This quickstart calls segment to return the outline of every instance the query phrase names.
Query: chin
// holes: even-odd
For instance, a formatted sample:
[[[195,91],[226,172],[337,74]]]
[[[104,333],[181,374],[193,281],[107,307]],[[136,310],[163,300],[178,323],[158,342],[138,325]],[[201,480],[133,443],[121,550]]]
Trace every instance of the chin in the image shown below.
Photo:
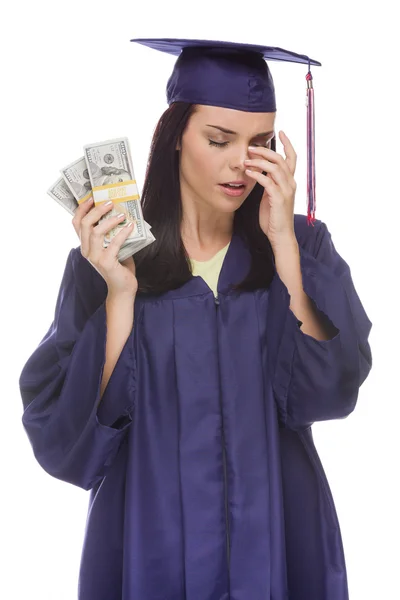
[[[224,203],[220,203],[221,207],[221,212],[228,213],[232,213],[236,211],[241,207],[245,200],[241,200],[235,199],[233,202],[232,199],[229,201]]]
[[[222,197],[217,198],[213,204],[218,211],[225,213],[230,213],[234,212],[240,208],[243,204],[247,198],[249,194],[245,195],[247,196],[241,197]]]

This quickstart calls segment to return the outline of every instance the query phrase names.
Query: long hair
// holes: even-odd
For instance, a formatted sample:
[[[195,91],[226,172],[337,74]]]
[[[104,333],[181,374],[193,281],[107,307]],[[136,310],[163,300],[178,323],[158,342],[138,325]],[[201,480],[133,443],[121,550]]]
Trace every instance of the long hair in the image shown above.
[[[156,241],[134,255],[139,293],[158,294],[180,287],[192,278],[190,260],[181,238],[182,209],[179,172],[179,153],[176,149],[191,116],[196,110],[196,105],[183,102],[175,102],[162,115],[155,129],[152,140],[141,201],[144,219],[151,225]],[[269,241],[259,226],[259,208],[264,188],[256,182],[255,187],[234,215],[234,232],[240,235],[249,249],[251,256],[251,266],[247,277],[234,289],[251,291],[260,288],[268,288],[272,280],[274,272],[274,263],[273,252]],[[275,151],[276,145],[274,137],[270,147]]]

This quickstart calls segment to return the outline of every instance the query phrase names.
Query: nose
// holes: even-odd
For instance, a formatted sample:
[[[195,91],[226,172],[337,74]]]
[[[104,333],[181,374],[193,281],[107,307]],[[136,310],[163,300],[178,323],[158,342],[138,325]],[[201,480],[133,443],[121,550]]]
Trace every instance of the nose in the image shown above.
[[[250,158],[247,146],[242,147],[236,149],[235,153],[231,156],[230,163],[230,168],[235,171],[240,171],[244,172],[246,168],[244,161]]]

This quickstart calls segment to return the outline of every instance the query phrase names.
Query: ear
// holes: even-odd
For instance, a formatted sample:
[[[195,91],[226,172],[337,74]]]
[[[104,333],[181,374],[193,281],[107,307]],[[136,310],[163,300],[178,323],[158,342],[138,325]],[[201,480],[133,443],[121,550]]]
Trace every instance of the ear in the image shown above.
[[[176,151],[181,151],[182,147],[181,145],[182,139],[182,133],[178,140],[176,146]]]

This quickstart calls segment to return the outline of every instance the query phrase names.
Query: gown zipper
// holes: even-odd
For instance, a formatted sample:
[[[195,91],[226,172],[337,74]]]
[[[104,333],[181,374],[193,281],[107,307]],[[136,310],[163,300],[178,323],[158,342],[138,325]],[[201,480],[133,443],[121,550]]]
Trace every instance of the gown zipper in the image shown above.
[[[225,511],[226,533],[226,546],[227,552],[228,574],[230,570],[230,526],[229,522],[228,499],[228,488],[227,465],[226,455],[225,438],[225,433],[224,428],[223,417],[222,402],[221,405],[222,431],[222,441],[223,459],[224,481],[224,497]],[[220,303],[217,296],[215,300],[216,307],[217,309]]]
[[[226,531],[226,542],[227,552],[228,570],[228,574],[230,569],[230,529],[228,511],[228,496],[227,483],[228,485],[227,476],[226,451],[225,446],[225,439],[224,428],[222,425],[222,432],[223,454],[224,480],[225,509]]]

